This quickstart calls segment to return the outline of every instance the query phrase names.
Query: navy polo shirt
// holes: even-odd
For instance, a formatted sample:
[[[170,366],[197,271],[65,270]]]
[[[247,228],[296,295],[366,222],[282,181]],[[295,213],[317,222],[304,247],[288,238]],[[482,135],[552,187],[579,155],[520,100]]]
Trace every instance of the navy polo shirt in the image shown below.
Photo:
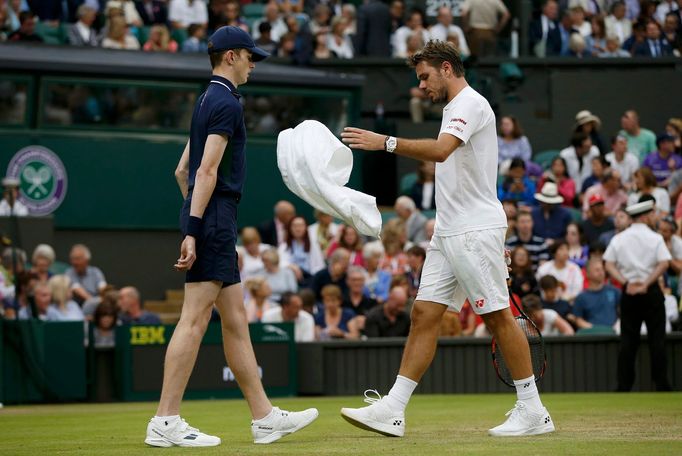
[[[190,132],[189,187],[194,187],[196,173],[201,163],[207,138],[211,134],[227,135],[228,143],[219,166],[216,185],[214,193],[235,193],[241,195],[246,175],[245,147],[246,141],[246,130],[244,122],[243,108],[239,101],[240,96],[233,84],[228,80],[220,76],[213,75],[207,89],[197,100],[193,114]]]

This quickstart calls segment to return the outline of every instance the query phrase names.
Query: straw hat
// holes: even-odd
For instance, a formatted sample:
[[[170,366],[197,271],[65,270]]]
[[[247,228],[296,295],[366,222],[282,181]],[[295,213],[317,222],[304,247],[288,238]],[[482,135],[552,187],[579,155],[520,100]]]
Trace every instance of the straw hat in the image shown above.
[[[540,193],[535,193],[535,197],[538,201],[543,202],[549,204],[559,204],[564,202],[564,198],[558,194],[558,190],[557,186],[554,182],[548,181],[543,186]]]
[[[576,114],[575,119],[575,129],[589,122],[595,122],[596,129],[601,129],[601,122],[600,118],[594,115],[588,110],[582,110]]]

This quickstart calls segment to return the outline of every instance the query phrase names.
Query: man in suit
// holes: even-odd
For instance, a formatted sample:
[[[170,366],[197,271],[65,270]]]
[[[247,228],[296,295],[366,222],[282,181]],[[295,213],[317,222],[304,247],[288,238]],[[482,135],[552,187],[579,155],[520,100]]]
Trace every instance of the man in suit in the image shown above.
[[[83,4],[78,8],[77,13],[78,21],[74,24],[69,25],[68,30],[68,41],[70,45],[79,46],[91,46],[95,47],[98,45],[96,32],[92,27],[93,24],[96,18],[96,11],[91,7],[86,4]]]
[[[296,214],[296,211],[294,207],[289,201],[281,200],[274,206],[274,218],[268,221],[261,223],[257,228],[262,240],[262,242],[276,247],[281,243],[286,241],[286,235],[289,222],[293,219]]]
[[[665,39],[661,38],[661,30],[659,25],[653,20],[649,20],[646,24],[646,39],[641,43],[635,46],[633,56],[657,57],[672,56],[672,49],[669,43]]]
[[[543,3],[541,16],[531,22],[529,30],[529,49],[530,53],[538,57],[544,57],[546,54],[546,46],[549,32],[557,28],[556,21],[558,17],[559,6],[556,0],[547,0]]]
[[[139,0],[135,2],[135,6],[144,24],[144,25],[167,24],[168,18],[168,10],[165,2],[157,0]]]
[[[425,225],[427,221],[427,218],[417,210],[415,202],[409,196],[399,196],[394,205],[394,209],[398,217],[404,221],[408,239],[412,242],[417,244],[421,242],[425,239]]]
[[[387,57],[391,56],[391,49],[390,40],[392,24],[392,20],[388,6],[382,0],[369,0],[369,2],[361,7],[358,12],[357,23],[357,31],[355,47],[358,55],[380,57]]]
[[[577,32],[573,27],[572,20],[568,11],[563,11],[561,14],[560,22],[558,26],[548,32],[546,46],[546,56],[568,56],[570,51],[569,47],[570,35]]]

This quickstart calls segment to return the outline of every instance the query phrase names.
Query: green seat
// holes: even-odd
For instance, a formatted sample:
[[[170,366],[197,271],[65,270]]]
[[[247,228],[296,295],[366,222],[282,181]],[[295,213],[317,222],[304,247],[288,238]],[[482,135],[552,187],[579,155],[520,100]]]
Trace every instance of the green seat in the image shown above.
[[[187,30],[185,29],[174,29],[171,34],[171,38],[177,42],[179,50],[180,49],[181,49],[184,42],[188,37]]]
[[[142,27],[137,27],[136,32],[136,36],[140,44],[140,46],[144,46],[144,44],[148,41],[151,27],[149,26],[144,26]]]
[[[559,155],[560,151],[558,150],[546,150],[536,154],[532,157],[532,161],[540,165],[545,170],[549,168],[553,159]]]
[[[60,274],[64,274],[65,272],[70,266],[68,263],[63,262],[59,261],[55,261],[51,266],[48,271],[56,275]]]
[[[417,173],[413,172],[414,173],[409,173],[403,176],[400,181],[400,195],[409,195],[413,186],[417,181]]]
[[[581,209],[567,207],[571,214],[573,222],[582,223],[583,219],[582,217],[582,213]]]
[[[575,335],[614,335],[615,333],[614,329],[609,326],[599,325],[595,325],[590,328],[582,328],[577,331]]]
[[[396,217],[396,213],[394,211],[390,210],[391,211],[381,211],[382,224],[384,224],[388,221]]]
[[[245,18],[256,18],[256,19],[264,17],[265,8],[265,4],[255,3],[251,3],[242,6],[242,13]]]
[[[37,22],[35,28],[35,33],[40,36],[43,40],[45,44],[55,44],[57,45],[66,44],[67,40],[66,26],[63,24],[61,24],[56,27],[54,27],[44,22]]]

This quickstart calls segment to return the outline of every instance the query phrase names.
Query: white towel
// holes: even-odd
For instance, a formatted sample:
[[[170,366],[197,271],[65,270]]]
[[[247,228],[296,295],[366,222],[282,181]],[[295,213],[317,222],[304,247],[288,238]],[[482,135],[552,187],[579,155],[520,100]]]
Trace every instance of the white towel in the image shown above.
[[[346,187],[353,165],[353,156],[351,150],[340,141],[321,122],[306,120],[294,128],[281,131],[278,137],[277,152],[278,166],[286,186],[294,193],[317,209],[340,219],[352,226],[361,234],[378,237],[381,231],[382,220],[374,197]]]

